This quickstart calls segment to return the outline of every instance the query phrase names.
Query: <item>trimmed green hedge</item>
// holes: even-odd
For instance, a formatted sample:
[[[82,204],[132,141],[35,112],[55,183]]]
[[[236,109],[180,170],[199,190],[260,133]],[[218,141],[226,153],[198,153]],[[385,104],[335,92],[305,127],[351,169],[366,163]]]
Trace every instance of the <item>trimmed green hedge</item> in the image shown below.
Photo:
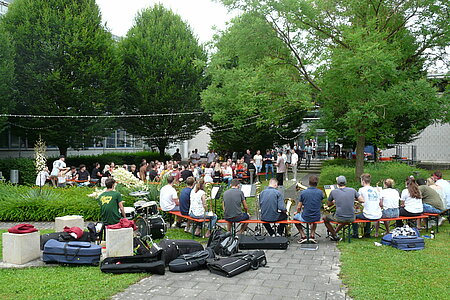
[[[381,162],[377,163],[370,163],[365,165],[364,173],[370,173],[372,177],[372,184],[374,187],[378,181],[382,187],[382,180],[389,178],[393,178],[398,189],[403,189],[405,179],[409,176],[414,174],[414,172],[418,172],[418,177],[422,177],[424,178],[429,177],[430,171],[413,167],[406,164],[394,162]],[[326,165],[322,167],[319,182],[319,186],[334,184],[336,184],[336,177],[343,174],[347,179],[347,186],[355,188],[359,188],[361,186],[359,180],[355,180],[355,167],[338,164],[336,165]]]
[[[99,155],[89,156],[71,156],[67,157],[66,162],[67,166],[75,166],[77,167],[81,164],[85,164],[89,172],[91,172],[94,163],[99,162],[102,167],[107,164],[114,161],[116,165],[129,164],[127,165],[136,164],[138,167],[144,157],[148,161],[152,161],[156,160],[165,161],[171,159],[169,155],[162,156],[157,152],[146,152],[122,153],[116,152],[118,153],[107,153]],[[34,164],[34,160],[31,158],[8,158],[4,159],[0,159],[0,170],[8,181],[10,178],[10,170],[19,170],[19,184],[33,185],[35,184],[36,174]],[[56,158],[49,158],[47,163],[48,167],[51,172],[53,162]]]

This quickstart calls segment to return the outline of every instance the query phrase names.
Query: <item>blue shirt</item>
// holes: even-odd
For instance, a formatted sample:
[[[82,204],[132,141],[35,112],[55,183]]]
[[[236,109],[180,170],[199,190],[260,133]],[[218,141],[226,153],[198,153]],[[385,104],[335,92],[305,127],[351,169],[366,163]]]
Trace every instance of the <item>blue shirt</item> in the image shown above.
[[[261,220],[271,222],[278,221],[280,215],[280,211],[286,211],[282,194],[276,189],[271,187],[267,187],[259,196],[261,215]]]
[[[181,214],[185,215],[189,215],[190,203],[190,196],[192,189],[193,188],[187,187],[180,192],[179,203],[180,201],[180,210]]]
[[[302,218],[307,222],[313,222],[320,221],[321,214],[320,211],[322,205],[322,201],[324,197],[324,193],[320,190],[315,187],[309,187],[300,193],[298,201],[302,203],[304,207],[301,213]]]

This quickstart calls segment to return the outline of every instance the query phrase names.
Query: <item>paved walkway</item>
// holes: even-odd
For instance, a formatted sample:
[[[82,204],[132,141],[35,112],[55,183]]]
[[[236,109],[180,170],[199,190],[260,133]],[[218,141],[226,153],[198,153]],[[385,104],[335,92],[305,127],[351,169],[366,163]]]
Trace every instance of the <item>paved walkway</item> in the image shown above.
[[[113,299],[174,299],[186,298],[191,299],[272,299],[348,299],[345,294],[346,290],[338,276],[340,271],[339,262],[339,253],[335,243],[325,239],[325,228],[322,224],[318,226],[318,233],[322,235],[318,239],[319,249],[315,251],[307,250],[302,250],[297,242],[297,237],[291,239],[291,244],[287,250],[265,250],[268,262],[268,267],[248,271],[231,278],[215,275],[206,270],[183,273],[172,273],[167,271],[165,276],[154,275],[144,279],[128,288],[123,292],[115,295]],[[286,190],[286,196],[295,197],[295,185]],[[308,175],[303,175],[303,183],[307,183]],[[293,226],[293,233],[298,232]]]

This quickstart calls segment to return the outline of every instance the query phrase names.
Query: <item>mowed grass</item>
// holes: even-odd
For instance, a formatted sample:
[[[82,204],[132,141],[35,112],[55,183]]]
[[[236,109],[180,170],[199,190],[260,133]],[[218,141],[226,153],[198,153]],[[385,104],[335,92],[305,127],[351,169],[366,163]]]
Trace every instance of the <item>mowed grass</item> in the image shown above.
[[[40,267],[20,269],[0,269],[0,299],[102,299],[106,299],[122,291],[129,286],[146,277],[151,275],[147,273],[131,274],[106,274],[101,272],[99,266],[53,266],[49,267]],[[166,237],[172,239],[191,239],[192,236],[180,229],[169,229]],[[2,251],[1,234],[7,230],[0,230],[0,258],[2,258]],[[40,230],[41,234],[52,232],[54,230]],[[207,239],[196,238],[195,240],[205,243]]]
[[[445,226],[440,227],[439,232],[434,240],[425,239],[425,249],[420,251],[401,251],[389,246],[376,247],[374,241],[380,242],[380,238],[354,240],[349,244],[341,241],[338,246],[341,251],[341,276],[344,283],[348,286],[350,296],[354,299],[450,299],[450,226],[446,220]]]

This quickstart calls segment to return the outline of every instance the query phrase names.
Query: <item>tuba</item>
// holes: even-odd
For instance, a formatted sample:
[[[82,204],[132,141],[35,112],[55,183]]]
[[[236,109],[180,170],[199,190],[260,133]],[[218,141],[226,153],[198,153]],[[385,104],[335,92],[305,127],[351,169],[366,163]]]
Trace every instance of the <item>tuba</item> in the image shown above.
[[[260,213],[259,196],[261,192],[261,183],[255,183],[255,216],[257,220],[260,220]],[[262,225],[259,223],[257,223],[255,229],[256,236],[257,235],[262,235]]]
[[[291,214],[291,208],[296,206],[296,202],[295,200],[291,198],[288,198],[284,200],[284,203],[287,211],[286,212],[288,216],[288,220],[292,220],[293,216]],[[291,236],[292,224],[288,224],[286,227],[286,236]]]

